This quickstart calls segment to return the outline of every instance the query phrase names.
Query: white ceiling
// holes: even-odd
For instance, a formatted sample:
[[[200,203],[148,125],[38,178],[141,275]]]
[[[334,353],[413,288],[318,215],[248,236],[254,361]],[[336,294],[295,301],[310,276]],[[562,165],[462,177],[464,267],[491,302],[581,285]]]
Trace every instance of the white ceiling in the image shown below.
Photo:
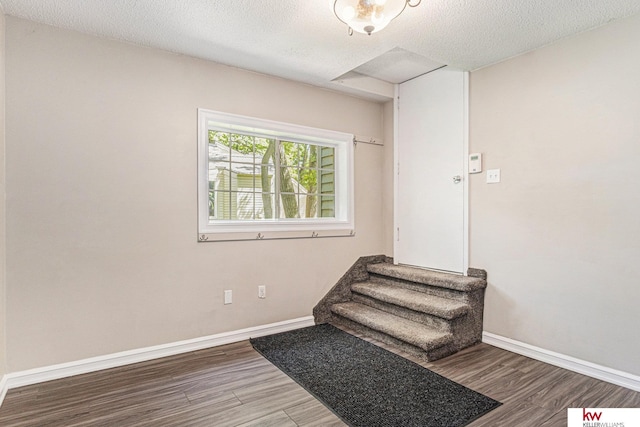
[[[617,19],[640,12],[640,0],[423,0],[420,6],[407,9],[383,31],[369,36],[356,33],[350,37],[344,24],[338,21],[330,8],[331,0],[0,0],[0,4],[6,14],[77,31],[162,49],[319,86],[342,90],[377,100],[387,99],[392,93],[392,85],[444,65],[464,70],[475,70]]]

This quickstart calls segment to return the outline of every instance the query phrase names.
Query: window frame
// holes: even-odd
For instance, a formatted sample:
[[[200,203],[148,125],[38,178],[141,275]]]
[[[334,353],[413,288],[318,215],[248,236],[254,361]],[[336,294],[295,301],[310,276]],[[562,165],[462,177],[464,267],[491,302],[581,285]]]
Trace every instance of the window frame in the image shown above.
[[[346,133],[227,113],[198,108],[198,241],[202,242],[240,240],[254,240],[351,236],[355,236],[354,211],[354,182],[353,135]],[[281,218],[253,220],[216,220],[213,225],[209,221],[209,130],[219,131],[321,146],[329,146],[335,148],[335,218]],[[280,203],[280,190],[276,188],[276,203]]]

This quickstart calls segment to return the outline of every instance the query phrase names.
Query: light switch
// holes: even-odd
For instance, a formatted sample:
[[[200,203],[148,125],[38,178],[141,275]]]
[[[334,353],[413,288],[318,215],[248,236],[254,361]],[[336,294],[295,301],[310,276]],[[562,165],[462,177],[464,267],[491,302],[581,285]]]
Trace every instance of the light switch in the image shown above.
[[[501,180],[500,175],[500,169],[490,169],[492,170],[487,170],[487,174],[486,181],[488,183],[500,183]]]

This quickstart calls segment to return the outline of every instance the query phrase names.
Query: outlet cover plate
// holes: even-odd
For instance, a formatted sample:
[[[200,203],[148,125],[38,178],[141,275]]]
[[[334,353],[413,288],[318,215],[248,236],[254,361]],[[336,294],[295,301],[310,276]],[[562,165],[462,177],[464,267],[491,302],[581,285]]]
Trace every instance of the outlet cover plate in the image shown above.
[[[501,182],[500,169],[490,169],[492,170],[487,170],[486,182],[489,183],[499,183]]]

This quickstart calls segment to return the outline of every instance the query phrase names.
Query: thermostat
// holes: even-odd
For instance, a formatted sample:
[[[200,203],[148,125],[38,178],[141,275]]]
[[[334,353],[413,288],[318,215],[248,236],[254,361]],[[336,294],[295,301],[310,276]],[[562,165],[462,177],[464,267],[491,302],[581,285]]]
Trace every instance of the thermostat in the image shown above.
[[[478,173],[482,172],[482,154],[480,153],[474,153],[469,155],[469,173]]]

